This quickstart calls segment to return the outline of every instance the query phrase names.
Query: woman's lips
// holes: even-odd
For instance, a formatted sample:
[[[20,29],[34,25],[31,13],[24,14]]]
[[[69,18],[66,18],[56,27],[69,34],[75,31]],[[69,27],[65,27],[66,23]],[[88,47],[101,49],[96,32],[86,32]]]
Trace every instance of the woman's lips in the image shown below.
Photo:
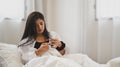
[[[41,30],[37,31],[40,32],[41,32]]]
[[[43,32],[41,31],[43,30],[38,30],[39,33]]]

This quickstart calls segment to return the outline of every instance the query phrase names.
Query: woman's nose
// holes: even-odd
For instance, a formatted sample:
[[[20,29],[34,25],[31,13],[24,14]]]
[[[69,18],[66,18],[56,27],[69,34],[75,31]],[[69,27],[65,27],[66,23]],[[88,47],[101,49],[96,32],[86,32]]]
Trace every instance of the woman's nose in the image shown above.
[[[41,27],[39,23],[38,27],[40,30]]]

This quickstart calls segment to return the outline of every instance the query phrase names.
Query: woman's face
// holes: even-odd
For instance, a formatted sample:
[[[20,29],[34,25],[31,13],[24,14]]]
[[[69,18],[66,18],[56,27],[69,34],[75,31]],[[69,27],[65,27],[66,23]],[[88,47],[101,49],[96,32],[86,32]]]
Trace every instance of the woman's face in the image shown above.
[[[37,19],[36,22],[36,26],[37,34],[40,34],[44,32],[44,25],[45,27],[44,22],[42,19]]]

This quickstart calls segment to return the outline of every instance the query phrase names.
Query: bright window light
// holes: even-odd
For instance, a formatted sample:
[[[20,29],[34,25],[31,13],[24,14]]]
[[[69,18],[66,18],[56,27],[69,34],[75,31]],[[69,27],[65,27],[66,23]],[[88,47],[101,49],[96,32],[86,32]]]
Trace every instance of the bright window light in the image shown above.
[[[24,0],[0,0],[0,19],[3,18],[16,19],[24,19],[24,17],[25,5]]]
[[[96,0],[96,15],[97,19],[102,18],[107,18],[120,17],[120,0]]]

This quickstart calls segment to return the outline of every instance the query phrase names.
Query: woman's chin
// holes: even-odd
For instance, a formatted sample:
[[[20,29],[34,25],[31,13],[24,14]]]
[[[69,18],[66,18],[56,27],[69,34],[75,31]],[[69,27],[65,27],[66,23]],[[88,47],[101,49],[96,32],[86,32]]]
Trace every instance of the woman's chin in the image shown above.
[[[39,32],[38,33],[38,34],[42,34],[44,32],[41,31]]]

